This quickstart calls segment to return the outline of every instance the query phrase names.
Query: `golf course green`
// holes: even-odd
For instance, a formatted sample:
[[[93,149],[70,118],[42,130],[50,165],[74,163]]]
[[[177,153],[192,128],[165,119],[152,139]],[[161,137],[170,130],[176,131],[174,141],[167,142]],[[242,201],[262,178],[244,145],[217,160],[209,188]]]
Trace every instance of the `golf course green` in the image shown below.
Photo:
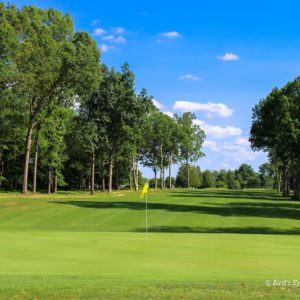
[[[93,196],[85,192],[61,192],[55,195],[38,194],[25,196],[17,193],[0,193],[0,299],[206,299],[300,299],[300,203],[279,196],[274,191],[256,190],[233,191],[217,189],[190,190],[177,189],[170,191],[148,191],[148,236],[145,232],[145,199],[140,199],[138,192],[120,191],[109,194],[100,192]]]

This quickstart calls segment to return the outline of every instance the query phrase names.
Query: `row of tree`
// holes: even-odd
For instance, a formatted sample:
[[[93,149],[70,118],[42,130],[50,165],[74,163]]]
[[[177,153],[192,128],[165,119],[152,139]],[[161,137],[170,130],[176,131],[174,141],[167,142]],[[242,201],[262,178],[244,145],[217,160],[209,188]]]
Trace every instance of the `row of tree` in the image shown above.
[[[176,115],[172,118],[157,110],[144,88],[138,95],[134,85],[134,75],[127,64],[122,65],[121,72],[100,63],[100,52],[94,40],[85,32],[74,32],[73,22],[69,14],[64,15],[54,9],[40,9],[31,5],[18,10],[15,6],[0,3],[0,174],[0,187],[8,189],[22,189],[22,193],[27,193],[29,187],[34,192],[40,189],[56,192],[58,187],[77,188],[89,188],[93,194],[95,187],[110,190],[128,185],[136,190],[143,179],[138,168],[140,164],[152,168],[155,175],[155,186],[158,187],[158,171],[160,180],[160,188],[164,188],[165,169],[169,169],[169,187],[171,187],[171,171],[173,163],[181,163],[187,166],[187,186],[190,186],[189,165],[197,161],[203,154],[201,150],[205,132],[194,122],[195,116],[189,112],[180,116]]]
[[[255,188],[262,188],[273,189],[275,182],[275,174],[272,167],[269,163],[265,163],[259,167],[259,171],[257,174],[250,165],[246,164],[242,164],[238,169],[232,170],[225,170],[223,169],[218,171],[212,170],[207,170],[201,171],[199,167],[190,166],[190,186],[196,188],[225,188],[232,189]],[[177,175],[175,182],[175,186],[180,187],[187,187],[187,166],[181,166]]]
[[[283,185],[283,196],[289,196],[290,189],[294,189],[293,198],[299,201],[300,197],[300,108],[300,76],[293,81],[288,83],[282,89],[274,88],[268,96],[260,101],[253,109],[252,123],[250,141],[253,149],[266,151],[269,155],[269,159],[276,173],[278,191],[280,192]]]

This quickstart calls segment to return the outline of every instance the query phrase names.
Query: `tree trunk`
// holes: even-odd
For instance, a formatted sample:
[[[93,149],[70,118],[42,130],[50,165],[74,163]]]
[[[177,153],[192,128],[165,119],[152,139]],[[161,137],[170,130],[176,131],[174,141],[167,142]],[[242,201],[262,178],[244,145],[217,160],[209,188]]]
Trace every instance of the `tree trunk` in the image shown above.
[[[155,188],[156,190],[158,185],[157,182],[157,169],[155,166],[154,171],[155,184]]]
[[[134,176],[134,181],[135,191],[138,191],[139,186],[138,185],[138,164],[135,160],[134,163],[134,171],[135,169]]]
[[[187,188],[190,188],[190,173],[189,166],[189,162],[188,159],[186,164],[187,166]]]
[[[3,177],[4,175],[4,162],[1,158],[0,160],[0,177]],[[2,182],[0,179],[0,188],[2,186]],[[1,154],[0,157],[2,157]]]
[[[163,147],[164,146],[160,145],[160,182],[161,180],[160,184],[160,188],[162,191],[163,187]]]
[[[51,194],[52,178],[52,172],[51,168],[49,168],[48,173],[48,194]]]
[[[24,159],[23,173],[22,184],[22,192],[23,194],[27,194],[28,190],[27,188],[28,182],[29,161],[30,157],[30,151],[32,138],[32,134],[34,126],[34,124],[30,124],[27,131],[26,140],[25,152]]]
[[[280,195],[281,191],[281,173],[278,167],[275,168],[276,172],[277,187],[277,191]]]
[[[284,166],[283,172],[284,182],[284,187],[283,196],[288,197],[289,195],[289,175],[287,166]]]
[[[172,158],[170,155],[169,162],[169,189],[173,188],[172,187],[171,171],[172,163]]]
[[[91,183],[90,192],[93,196],[94,192],[95,182],[95,154],[93,151],[92,155],[91,168]]]
[[[105,178],[103,175],[102,180],[102,191],[105,192],[105,188],[106,182],[105,183]]]
[[[130,170],[129,175],[129,180],[130,190],[132,190],[132,170]]]
[[[57,193],[58,189],[58,180],[57,169],[55,169],[54,172],[54,182],[53,193]]]
[[[293,199],[298,200],[300,200],[300,156],[296,161],[296,172],[295,177],[294,194]]]
[[[113,162],[112,158],[109,158],[109,178],[108,189],[108,193],[112,192],[112,185],[113,169]]]
[[[35,150],[34,166],[33,181],[33,187],[32,192],[35,193],[36,193],[37,181],[37,172],[38,156],[38,138],[36,139]]]

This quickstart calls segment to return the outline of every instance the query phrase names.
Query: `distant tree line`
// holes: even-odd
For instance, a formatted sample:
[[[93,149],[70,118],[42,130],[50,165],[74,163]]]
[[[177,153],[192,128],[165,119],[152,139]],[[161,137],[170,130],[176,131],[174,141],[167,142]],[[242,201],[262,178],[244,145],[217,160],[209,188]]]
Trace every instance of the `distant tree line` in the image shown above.
[[[251,133],[250,138],[251,145],[254,150],[262,150],[268,153],[270,163],[276,174],[277,188],[279,193],[283,190],[283,196],[290,196],[290,189],[293,190],[293,199],[300,200],[300,76],[293,81],[287,83],[282,89],[274,88],[268,96],[260,101],[253,109]]]
[[[259,168],[259,172],[255,172],[251,166],[247,164],[242,164],[238,169],[232,170],[226,170],[222,169],[217,171],[215,170],[207,170],[201,171],[199,166],[189,166],[190,170],[190,186],[194,188],[220,188],[233,189],[256,188],[265,188],[270,189],[274,188],[276,183],[276,179],[274,171],[269,163],[264,163]],[[187,187],[187,166],[181,166],[177,175],[176,179],[174,181],[174,185],[177,187]]]
[[[127,187],[138,190],[139,185],[145,181],[139,169],[139,165],[150,167],[155,174],[154,185],[159,188],[172,187],[172,165],[179,163],[186,166],[187,188],[191,181],[190,166],[204,155],[201,150],[205,136],[203,131],[195,122],[195,115],[188,112],[180,116],[169,117],[154,107],[152,99],[143,88],[138,94],[135,89],[134,75],[126,62],[119,71],[100,63],[100,52],[94,40],[85,32],[75,32],[72,19],[69,14],[63,14],[53,9],[40,9],[34,6],[28,6],[18,9],[14,6],[0,3],[0,188],[10,190],[21,189],[23,193],[45,189],[49,193],[58,191],[58,187],[70,189],[90,189],[92,194],[96,188],[111,192],[113,188]]]

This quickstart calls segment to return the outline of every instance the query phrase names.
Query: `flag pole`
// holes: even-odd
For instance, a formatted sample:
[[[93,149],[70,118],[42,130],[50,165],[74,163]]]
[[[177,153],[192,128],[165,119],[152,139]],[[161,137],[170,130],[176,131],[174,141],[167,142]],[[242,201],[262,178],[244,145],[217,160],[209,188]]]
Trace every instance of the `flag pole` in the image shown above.
[[[147,190],[146,197],[146,216],[145,229],[146,237],[146,241],[148,241],[148,192]]]

